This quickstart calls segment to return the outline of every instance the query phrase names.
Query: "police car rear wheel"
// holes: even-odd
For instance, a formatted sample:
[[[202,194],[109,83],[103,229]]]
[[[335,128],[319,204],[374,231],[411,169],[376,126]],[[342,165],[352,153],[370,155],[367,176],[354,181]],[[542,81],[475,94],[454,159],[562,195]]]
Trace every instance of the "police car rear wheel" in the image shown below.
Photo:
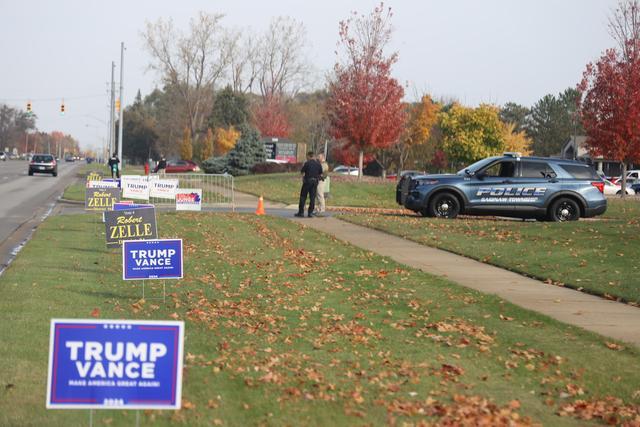
[[[456,218],[460,210],[460,204],[457,198],[453,194],[447,193],[442,193],[437,195],[430,201],[428,210],[429,216],[444,218]]]
[[[563,222],[566,221],[574,221],[579,219],[580,215],[580,209],[578,205],[574,200],[567,198],[561,198],[556,201],[553,204],[550,211],[550,219],[553,221]]]

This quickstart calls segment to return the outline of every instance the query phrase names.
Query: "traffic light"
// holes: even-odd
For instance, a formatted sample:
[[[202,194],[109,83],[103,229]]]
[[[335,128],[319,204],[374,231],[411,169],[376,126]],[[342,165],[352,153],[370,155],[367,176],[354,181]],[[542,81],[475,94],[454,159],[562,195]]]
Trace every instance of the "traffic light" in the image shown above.
[[[118,98],[115,102],[115,106],[116,112],[118,112],[119,114],[120,108],[120,101]]]
[[[65,106],[64,102],[63,102],[60,107],[60,114],[63,115],[65,114]]]
[[[27,113],[32,113],[32,105],[31,101],[28,101],[26,108]]]

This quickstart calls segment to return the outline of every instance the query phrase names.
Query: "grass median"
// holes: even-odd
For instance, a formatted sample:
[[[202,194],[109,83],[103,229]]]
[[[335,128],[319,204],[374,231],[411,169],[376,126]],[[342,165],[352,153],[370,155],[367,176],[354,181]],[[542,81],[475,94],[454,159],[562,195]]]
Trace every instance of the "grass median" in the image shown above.
[[[640,303],[640,265],[636,256],[640,253],[640,201],[634,200],[610,199],[606,214],[595,219],[564,223],[511,221],[468,217],[452,220],[442,220],[409,215],[377,214],[342,215],[341,219],[396,235],[427,245],[443,249],[527,275],[610,298],[617,298],[636,304]]]
[[[398,206],[395,202],[395,182],[368,178],[360,183],[355,176],[331,175],[330,192],[330,197],[327,202],[327,206],[354,207],[397,208]],[[301,185],[301,178],[299,173],[250,175],[235,178],[235,188],[239,191],[259,196],[261,195],[270,200],[288,204],[298,204]]]
[[[521,309],[492,296],[483,295],[356,248],[298,224],[279,218],[228,214],[187,214],[165,213],[159,215],[159,236],[184,238],[186,279],[168,282],[168,302],[162,303],[160,282],[152,290],[147,282],[147,301],[141,301],[141,283],[121,281],[121,252],[105,249],[103,229],[97,215],[54,216],[43,223],[0,280],[3,297],[0,302],[0,425],[41,425],[62,426],[87,424],[87,410],[45,411],[44,407],[50,318],[183,319],[186,323],[182,411],[145,411],[141,424],[166,425],[352,425],[430,422],[496,425],[539,423],[547,425],[584,425],[589,423],[640,420],[640,379],[638,350]],[[133,425],[134,413],[122,411],[97,411],[94,416],[97,424]]]

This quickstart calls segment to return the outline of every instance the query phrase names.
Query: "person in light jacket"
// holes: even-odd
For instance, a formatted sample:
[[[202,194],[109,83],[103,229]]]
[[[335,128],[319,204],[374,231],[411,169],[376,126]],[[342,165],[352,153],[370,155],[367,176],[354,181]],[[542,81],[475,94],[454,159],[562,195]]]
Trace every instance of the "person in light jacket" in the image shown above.
[[[321,214],[326,211],[326,198],[329,192],[330,178],[328,174],[329,170],[329,166],[325,158],[324,154],[318,154],[317,157],[318,162],[322,165],[322,174],[319,180],[317,190],[316,198],[318,207],[317,212]]]

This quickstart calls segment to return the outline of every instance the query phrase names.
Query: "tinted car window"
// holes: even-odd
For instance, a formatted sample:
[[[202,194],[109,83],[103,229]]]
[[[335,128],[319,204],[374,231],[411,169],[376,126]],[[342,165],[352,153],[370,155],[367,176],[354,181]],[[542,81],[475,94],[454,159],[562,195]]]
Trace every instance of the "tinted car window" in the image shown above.
[[[555,176],[555,174],[549,165],[545,162],[541,162],[521,161],[521,177],[526,178],[549,178]]]
[[[561,164],[559,166],[563,169],[576,179],[587,179],[592,180],[590,179],[596,180],[600,179],[593,168],[588,165]]]
[[[483,171],[485,176],[490,177],[513,177],[515,173],[515,163],[512,161],[504,161],[500,162],[496,162]]]
[[[52,156],[48,156],[38,155],[33,157],[33,161],[37,163],[48,163],[53,161],[53,157]]]

